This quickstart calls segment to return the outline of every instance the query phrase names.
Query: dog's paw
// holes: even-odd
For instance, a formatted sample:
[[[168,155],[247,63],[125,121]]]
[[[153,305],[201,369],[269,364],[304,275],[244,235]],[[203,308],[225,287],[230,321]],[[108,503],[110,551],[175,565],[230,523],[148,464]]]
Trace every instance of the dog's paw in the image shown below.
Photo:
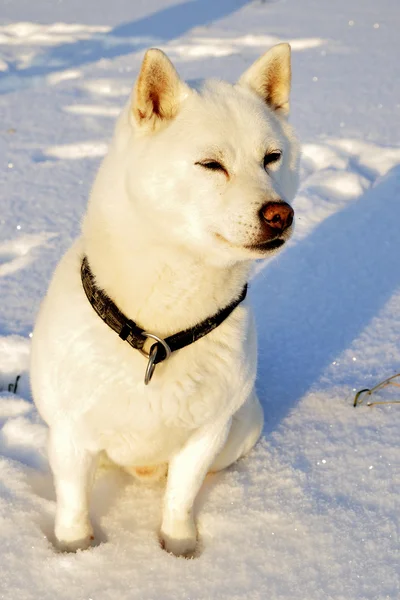
[[[160,533],[160,544],[162,548],[168,552],[173,554],[178,557],[191,558],[193,557],[196,549],[197,539],[197,531],[193,519],[187,519],[183,521],[179,521],[175,520],[168,523],[163,523]]]
[[[56,546],[57,549],[62,552],[75,552],[79,550],[85,550],[94,544],[94,539],[93,530],[90,523],[86,523],[73,526],[69,526],[67,527],[58,525],[55,530]]]

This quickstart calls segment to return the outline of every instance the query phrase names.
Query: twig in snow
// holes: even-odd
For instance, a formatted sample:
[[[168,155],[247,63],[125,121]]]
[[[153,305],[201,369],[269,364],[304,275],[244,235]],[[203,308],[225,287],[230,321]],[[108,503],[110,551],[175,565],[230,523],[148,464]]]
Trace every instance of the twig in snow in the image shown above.
[[[390,377],[379,383],[371,389],[367,388],[361,390],[356,393],[354,400],[353,406],[355,407],[363,403],[366,396],[371,396],[373,393],[391,385],[398,387],[400,387],[400,382],[394,381],[393,380],[400,377],[400,372]],[[371,406],[385,404],[400,404],[400,400],[391,400],[381,401],[377,400],[372,402],[370,401],[366,402],[367,406]]]
[[[20,375],[17,375],[15,382],[16,383],[10,383],[8,386],[8,391],[13,393],[16,394],[17,392],[18,383],[20,378]]]

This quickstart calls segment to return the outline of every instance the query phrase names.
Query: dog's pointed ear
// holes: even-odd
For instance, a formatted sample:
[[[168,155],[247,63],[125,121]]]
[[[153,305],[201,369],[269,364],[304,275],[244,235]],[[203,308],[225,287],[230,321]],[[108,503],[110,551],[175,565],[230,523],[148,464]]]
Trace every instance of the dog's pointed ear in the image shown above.
[[[132,112],[136,122],[140,125],[144,125],[153,130],[160,124],[174,118],[179,110],[180,104],[188,93],[189,89],[182,81],[168,57],[159,49],[149,49],[144,56],[140,72],[133,91],[132,104]]]
[[[261,96],[270,108],[280,114],[285,115],[289,114],[289,101],[291,81],[291,46],[287,43],[282,43],[274,46],[252,64],[239,80],[239,84],[248,86],[260,96]]]

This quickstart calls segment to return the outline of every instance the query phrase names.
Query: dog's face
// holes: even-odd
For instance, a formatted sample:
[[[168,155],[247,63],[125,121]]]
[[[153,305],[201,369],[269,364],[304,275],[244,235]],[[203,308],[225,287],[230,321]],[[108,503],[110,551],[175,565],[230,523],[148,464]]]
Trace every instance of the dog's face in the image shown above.
[[[130,123],[134,130],[129,151],[128,187],[137,211],[148,220],[154,234],[200,253],[203,257],[224,262],[262,258],[276,252],[289,238],[293,229],[293,212],[288,203],[293,199],[297,188],[299,147],[287,120],[290,80],[290,47],[281,43],[258,60],[234,86],[223,82],[209,82],[200,93],[190,89],[179,78],[174,68],[165,55],[155,49],[146,54],[130,106]]]

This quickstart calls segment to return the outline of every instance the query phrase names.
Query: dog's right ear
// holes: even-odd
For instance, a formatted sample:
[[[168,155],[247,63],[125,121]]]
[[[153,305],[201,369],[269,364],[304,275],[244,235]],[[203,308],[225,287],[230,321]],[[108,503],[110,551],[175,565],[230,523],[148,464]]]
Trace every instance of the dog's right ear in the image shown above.
[[[149,49],[144,57],[139,75],[134,88],[132,102],[132,112],[136,122],[140,126],[144,126],[148,129],[154,131],[162,124],[174,118],[178,112],[182,100],[187,96],[189,89],[181,79],[168,57],[159,49]]]

